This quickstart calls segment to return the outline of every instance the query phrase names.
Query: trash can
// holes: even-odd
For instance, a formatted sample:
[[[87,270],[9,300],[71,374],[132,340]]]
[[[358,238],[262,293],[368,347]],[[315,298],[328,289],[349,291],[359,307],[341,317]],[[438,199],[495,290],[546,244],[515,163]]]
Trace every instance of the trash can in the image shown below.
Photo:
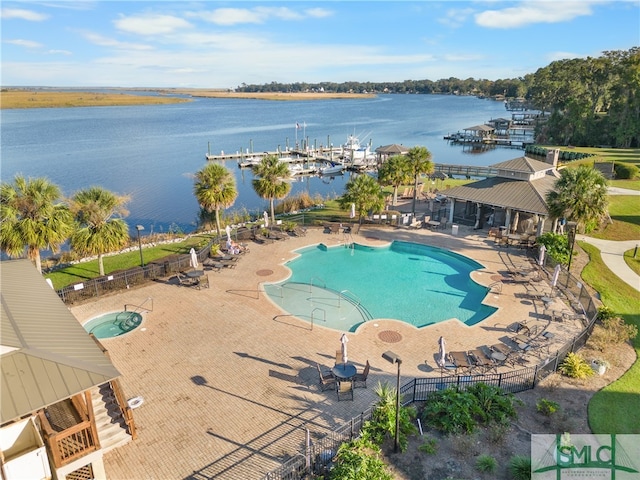
[[[452,235],[458,235],[458,225],[456,224],[452,224]]]

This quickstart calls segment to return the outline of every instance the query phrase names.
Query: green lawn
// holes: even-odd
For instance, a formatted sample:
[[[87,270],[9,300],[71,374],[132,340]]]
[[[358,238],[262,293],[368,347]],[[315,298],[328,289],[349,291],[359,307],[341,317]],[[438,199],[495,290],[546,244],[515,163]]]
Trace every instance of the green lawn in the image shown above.
[[[594,433],[640,433],[640,361],[636,360],[630,369],[619,379],[596,393],[589,404],[588,411],[590,427]],[[580,242],[581,247],[589,254],[590,262],[584,269],[582,273],[582,278],[595,289],[599,292],[602,302],[623,318],[627,323],[634,324],[640,329],[640,293],[622,281],[609,270],[602,260],[599,250],[593,246]],[[640,355],[640,337],[636,337],[633,344],[636,351],[636,355]]]

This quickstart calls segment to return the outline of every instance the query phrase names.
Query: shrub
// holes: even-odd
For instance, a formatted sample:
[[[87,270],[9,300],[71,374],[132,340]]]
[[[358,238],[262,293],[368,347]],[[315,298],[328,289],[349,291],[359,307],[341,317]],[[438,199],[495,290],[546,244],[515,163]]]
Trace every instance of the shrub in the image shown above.
[[[437,451],[438,447],[437,442],[434,438],[427,438],[424,442],[424,443],[419,446],[418,449],[420,451],[430,455],[434,455]]]
[[[510,459],[508,468],[514,480],[531,480],[531,459],[525,456],[515,455]]]
[[[362,480],[392,480],[392,476],[387,470],[387,468],[381,458],[381,454],[380,447],[371,442],[370,438],[362,437],[361,438],[342,444],[338,450],[330,476],[331,479],[346,479],[350,478]]]
[[[570,352],[563,361],[559,369],[560,372],[565,375],[572,378],[586,378],[594,375],[594,372],[590,365],[583,359],[581,355],[571,352]]]
[[[498,464],[496,459],[489,455],[480,455],[477,459],[476,464],[476,468],[481,472],[490,473],[494,472],[497,468]]]
[[[372,414],[372,419],[364,424],[363,428],[364,434],[372,439],[374,443],[381,445],[386,437],[392,438],[395,434],[395,426],[396,410],[395,406],[396,396],[396,389],[387,383],[382,384],[378,383],[375,392],[378,397],[378,401]],[[417,429],[413,421],[416,416],[416,410],[412,407],[405,407],[400,404],[399,415],[398,443],[401,451],[405,451],[408,444],[408,436],[417,433]]]
[[[631,180],[638,177],[640,171],[637,166],[629,163],[622,163],[614,162],[614,170],[616,179],[627,179]]]
[[[536,404],[537,411],[547,416],[550,416],[556,412],[559,408],[559,404],[556,402],[548,400],[543,398],[539,400]]]

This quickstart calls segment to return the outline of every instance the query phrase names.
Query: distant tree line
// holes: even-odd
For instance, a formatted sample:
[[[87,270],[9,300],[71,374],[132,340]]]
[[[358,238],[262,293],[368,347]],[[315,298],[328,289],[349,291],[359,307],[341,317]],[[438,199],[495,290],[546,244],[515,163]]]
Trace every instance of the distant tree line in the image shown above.
[[[506,98],[523,98],[536,109],[549,113],[545,123],[539,126],[537,133],[537,142],[542,143],[583,146],[599,146],[604,145],[621,148],[635,148],[640,146],[640,47],[634,47],[626,51],[605,51],[602,56],[555,61],[531,74],[520,78],[492,80],[467,78],[463,80],[452,77],[435,81],[427,80],[407,80],[400,82],[328,82],[312,83],[300,82],[288,84],[276,82],[260,85],[241,84],[236,90],[242,92],[310,92],[474,95],[479,97]]]

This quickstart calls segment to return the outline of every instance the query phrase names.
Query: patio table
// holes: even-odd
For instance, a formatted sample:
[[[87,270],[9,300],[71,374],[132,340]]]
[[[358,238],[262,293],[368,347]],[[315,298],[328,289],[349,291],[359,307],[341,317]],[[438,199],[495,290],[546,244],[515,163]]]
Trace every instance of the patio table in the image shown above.
[[[350,363],[340,363],[335,365],[332,369],[334,376],[339,380],[347,380],[355,376],[357,371],[356,366]]]

